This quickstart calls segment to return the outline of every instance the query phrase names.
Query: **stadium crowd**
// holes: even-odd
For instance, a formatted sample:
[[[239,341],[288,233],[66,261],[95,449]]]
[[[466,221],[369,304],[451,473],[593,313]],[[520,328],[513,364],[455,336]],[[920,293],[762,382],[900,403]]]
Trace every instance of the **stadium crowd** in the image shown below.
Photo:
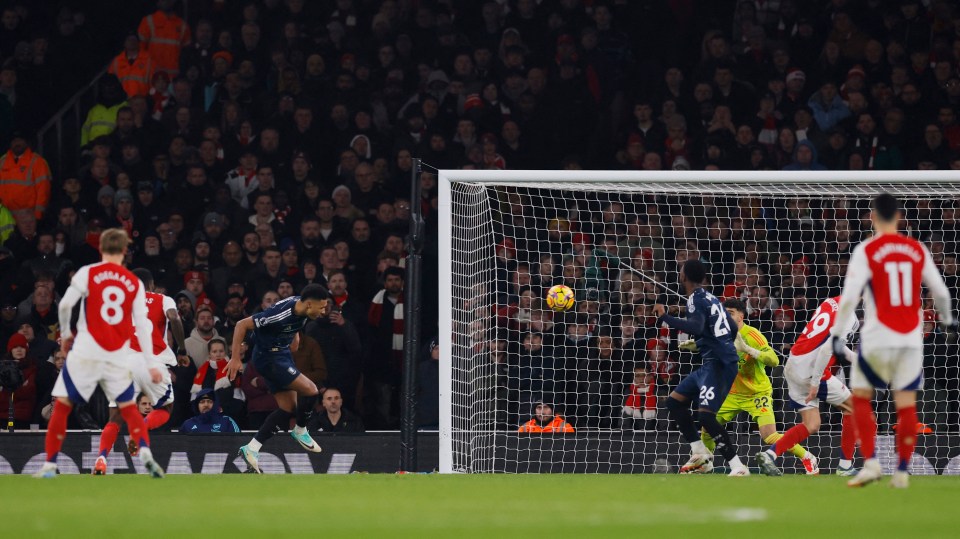
[[[413,157],[437,168],[858,170],[960,168],[960,9],[946,0],[794,0],[682,1],[520,0],[480,2],[381,0],[265,0],[244,2],[239,10],[223,1],[160,1],[118,45],[82,129],[82,166],[57,178],[31,146],[32,89],[41,73],[58,82],[57,71],[44,64],[47,41],[77,17],[29,27],[30,3],[13,2],[0,13],[0,127],[10,149],[0,159],[0,340],[22,367],[31,389],[15,392],[17,424],[40,423],[60,364],[56,303],[76,267],[97,260],[96,239],[104,228],[124,227],[135,240],[129,265],[151,269],[158,288],[175,298],[187,331],[188,365],[175,367],[177,402],[170,429],[195,414],[190,396],[214,387],[217,405],[243,428],[255,428],[277,405],[249,366],[238,385],[221,380],[217,336],[229,342],[235,322],[312,283],[326,284],[338,305],[329,318],[308,324],[296,361],[319,387],[336,388],[341,404],[324,402],[329,422],[352,410],[370,428],[396,427],[402,346],[405,233],[412,204],[421,207],[428,222],[427,280],[436,269],[436,177],[422,174],[423,200],[409,200]],[[630,419],[650,420],[657,395],[688,361],[651,321],[650,307],[660,290],[615,268],[623,261],[671,283],[674,262],[696,255],[711,263],[718,296],[747,298],[751,316],[783,352],[818,302],[839,288],[847,254],[862,234],[860,208],[833,207],[808,200],[595,200],[576,211],[547,214],[532,207],[529,192],[506,195],[497,251],[501,284],[495,303],[496,325],[479,322],[466,333],[492,374],[478,378],[493,399],[525,404],[491,420],[515,431],[539,400],[550,400],[576,428],[621,426],[621,407]],[[916,231],[934,244],[952,287],[957,281],[955,208],[949,201],[912,208]],[[437,425],[437,354],[434,340],[421,354],[420,424]],[[578,290],[578,313],[560,321],[540,306],[541,288],[560,279]],[[105,403],[93,402],[74,418],[81,426],[103,425]],[[931,378],[956,397],[960,375],[931,364]],[[437,326],[436,291],[427,286],[424,308],[427,339]],[[77,54],[59,46],[59,59]]]

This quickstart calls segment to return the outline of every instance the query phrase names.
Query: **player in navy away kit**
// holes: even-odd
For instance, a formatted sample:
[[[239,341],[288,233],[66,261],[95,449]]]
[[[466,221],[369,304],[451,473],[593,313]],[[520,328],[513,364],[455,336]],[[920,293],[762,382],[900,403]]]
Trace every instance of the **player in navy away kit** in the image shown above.
[[[260,447],[280,429],[288,427],[290,418],[296,416],[296,426],[291,432],[292,437],[305,449],[312,452],[321,452],[320,448],[307,432],[306,427],[308,419],[319,398],[319,391],[315,384],[296,368],[291,352],[296,351],[299,345],[299,332],[304,326],[308,318],[312,320],[329,314],[329,292],[317,283],[305,286],[300,296],[293,296],[278,302],[268,309],[240,321],[236,326],[232,344],[232,357],[225,368],[231,382],[242,369],[241,347],[249,331],[253,332],[253,350],[251,360],[262,377],[266,380],[269,390],[275,397],[279,408],[268,416],[251,442],[239,449],[239,454],[248,465],[248,471],[261,473],[258,460]]]
[[[713,455],[702,442],[691,411],[689,400],[698,402],[698,417],[700,424],[716,442],[716,449],[729,463],[731,476],[747,476],[749,471],[736,455],[736,449],[724,427],[716,420],[716,414],[727,395],[738,373],[738,356],[734,343],[736,326],[717,298],[702,288],[705,277],[705,266],[698,260],[687,260],[679,273],[679,280],[688,295],[686,320],[667,315],[665,305],[654,305],[653,312],[658,318],[657,327],[662,323],[694,336],[703,361],[702,366],[683,379],[667,399],[667,409],[685,439],[691,446],[691,459],[681,468],[680,473],[709,473],[713,468]]]

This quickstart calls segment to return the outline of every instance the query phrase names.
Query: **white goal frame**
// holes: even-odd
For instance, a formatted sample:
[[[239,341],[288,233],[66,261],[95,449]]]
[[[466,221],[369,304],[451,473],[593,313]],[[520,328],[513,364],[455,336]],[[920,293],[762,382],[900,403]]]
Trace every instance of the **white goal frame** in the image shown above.
[[[583,171],[539,170],[459,170],[443,169],[437,173],[439,225],[438,229],[439,265],[439,335],[440,357],[439,395],[440,401],[439,426],[439,473],[455,473],[453,451],[452,335],[453,290],[452,215],[451,187],[453,183],[468,183],[480,185],[514,185],[550,183],[559,186],[566,184],[643,183],[647,182],[662,183],[713,184],[722,185],[726,183],[789,184],[815,183],[841,186],[851,184],[920,184],[939,183],[960,184],[960,171],[947,170],[927,171],[906,170],[896,171]]]

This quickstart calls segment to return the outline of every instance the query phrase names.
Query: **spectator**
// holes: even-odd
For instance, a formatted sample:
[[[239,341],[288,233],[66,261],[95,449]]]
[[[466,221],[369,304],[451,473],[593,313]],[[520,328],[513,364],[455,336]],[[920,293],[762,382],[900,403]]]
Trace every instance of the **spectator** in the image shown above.
[[[537,402],[535,408],[534,417],[520,427],[517,431],[525,433],[574,433],[574,428],[559,415],[554,415],[553,405],[543,402]]]
[[[404,272],[401,268],[391,267],[384,272],[384,288],[374,296],[368,314],[368,322],[371,334],[370,360],[372,369],[370,382],[378,387],[378,394],[381,400],[386,399],[393,401],[400,381],[400,373],[403,354],[403,298]],[[389,404],[383,409],[390,410]]]
[[[648,375],[646,369],[641,363],[633,367],[633,379],[627,391],[622,409],[622,429],[627,430],[649,430],[655,425],[657,404],[655,377]]]
[[[183,422],[179,429],[179,433],[190,434],[217,433],[239,433],[240,429],[232,418],[223,414],[215,393],[212,389],[204,389],[199,392],[196,399],[192,400],[195,416]]]
[[[14,132],[11,136],[9,150],[0,157],[0,200],[5,208],[15,214],[22,210],[31,212],[37,220],[44,218],[50,200],[51,186],[51,173],[46,160],[30,148],[25,135],[21,132]]]
[[[185,342],[187,352],[198,370],[202,368],[208,360],[208,347],[211,340],[215,338],[223,339],[219,334],[215,326],[215,320],[213,312],[211,308],[207,306],[200,306],[197,308],[196,321],[196,326],[190,333]]]
[[[349,433],[366,432],[363,423],[358,416],[343,406],[343,401],[339,388],[330,387],[323,390],[320,404],[322,409],[314,414],[308,425],[309,430],[322,432],[337,433]]]
[[[143,45],[144,50],[148,52],[156,63],[157,69],[168,73],[171,77],[175,77],[179,74],[181,49],[191,44],[191,31],[189,25],[175,13],[176,0],[157,0],[157,11],[144,17],[138,28],[138,36]]]
[[[34,416],[34,408],[37,396],[37,368],[35,358],[28,355],[27,339],[21,333],[16,333],[7,341],[6,352],[3,361],[13,361],[19,371],[19,384],[17,388],[11,392],[11,388],[0,388],[0,414],[0,419],[4,420],[4,425],[9,417],[9,405],[12,392],[14,413],[13,417],[15,429],[27,429]]]
[[[125,93],[130,97],[137,95],[146,95],[149,91],[156,67],[149,53],[141,45],[139,38],[136,34],[130,33],[124,41],[123,51],[115,57],[108,67],[108,73],[117,76]]]

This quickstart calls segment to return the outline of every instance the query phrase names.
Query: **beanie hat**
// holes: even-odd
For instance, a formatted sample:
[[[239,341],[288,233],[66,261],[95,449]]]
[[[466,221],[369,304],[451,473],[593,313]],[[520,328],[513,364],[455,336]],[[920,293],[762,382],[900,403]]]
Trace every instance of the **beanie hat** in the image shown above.
[[[28,348],[27,340],[25,336],[19,333],[14,333],[8,341],[6,350],[9,354],[16,347]]]

